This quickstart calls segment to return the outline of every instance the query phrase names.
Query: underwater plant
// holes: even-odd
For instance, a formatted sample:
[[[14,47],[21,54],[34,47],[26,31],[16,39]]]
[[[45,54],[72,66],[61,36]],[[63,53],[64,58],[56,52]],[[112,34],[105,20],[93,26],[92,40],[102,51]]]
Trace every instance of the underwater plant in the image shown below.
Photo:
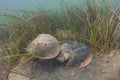
[[[113,10],[110,5],[106,4],[105,0],[100,1],[96,2],[96,0],[86,0],[84,5],[78,6],[73,6],[67,5],[67,1],[63,1],[61,5],[62,7],[61,12],[53,12],[45,11],[44,9],[36,11],[37,12],[31,11],[24,11],[24,13],[23,14],[19,16],[14,14],[0,13],[0,15],[8,20],[8,22],[2,23],[0,23],[0,26],[6,26],[10,28],[10,30],[11,28],[9,40],[8,38],[7,41],[1,43],[4,43],[2,47],[5,53],[2,52],[0,52],[4,55],[0,57],[0,59],[10,58],[10,59],[14,57],[26,56],[26,47],[38,34],[45,33],[50,34],[56,37],[59,41],[68,40],[70,39],[75,41],[79,41],[89,46],[94,53],[101,52],[98,54],[102,54],[109,53],[109,51],[116,48],[117,44],[117,40],[119,40],[120,35],[120,6],[119,6],[115,8],[117,9]],[[14,9],[14,11],[18,11],[16,10]],[[11,9],[10,9],[11,11],[13,10]]]

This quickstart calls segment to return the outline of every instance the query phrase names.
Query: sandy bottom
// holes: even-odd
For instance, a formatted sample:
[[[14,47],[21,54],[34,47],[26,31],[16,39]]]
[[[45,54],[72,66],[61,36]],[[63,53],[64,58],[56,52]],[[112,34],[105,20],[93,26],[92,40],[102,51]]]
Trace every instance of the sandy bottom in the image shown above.
[[[25,67],[24,67],[20,65],[19,65],[13,69],[12,68],[12,72],[8,75],[8,80],[120,80],[120,51],[113,51],[112,53],[102,58],[98,56],[94,55],[93,58],[92,62],[87,66],[83,68],[79,69],[75,68],[67,68],[63,65],[62,65],[54,60],[45,61],[33,60],[30,64]],[[0,80],[3,80],[1,76]],[[0,72],[1,73],[2,73],[2,71]],[[3,74],[0,74],[1,75]]]

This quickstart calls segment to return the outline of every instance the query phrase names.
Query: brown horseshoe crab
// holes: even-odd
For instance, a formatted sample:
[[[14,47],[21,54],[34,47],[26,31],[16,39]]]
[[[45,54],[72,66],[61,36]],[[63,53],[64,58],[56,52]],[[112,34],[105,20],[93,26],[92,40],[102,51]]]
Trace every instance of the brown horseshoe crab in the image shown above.
[[[41,59],[50,59],[55,57],[59,54],[60,50],[60,46],[59,43],[56,38],[48,34],[42,34],[38,35],[36,39],[35,39],[29,44],[27,48],[27,52],[33,56],[38,58]]]

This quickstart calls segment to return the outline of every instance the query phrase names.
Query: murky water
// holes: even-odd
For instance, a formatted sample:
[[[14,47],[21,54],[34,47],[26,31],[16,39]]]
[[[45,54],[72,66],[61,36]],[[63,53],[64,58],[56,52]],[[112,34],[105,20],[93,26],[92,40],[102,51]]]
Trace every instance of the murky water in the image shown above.
[[[67,1],[74,5],[84,4],[82,3],[86,0],[0,0],[0,8],[7,8],[22,9],[32,10],[36,9],[36,7],[40,5],[42,7],[46,9],[55,10],[59,9],[61,5],[62,1]],[[108,4],[108,2],[112,3],[112,5],[119,5],[120,4],[120,0],[105,0]]]
[[[27,10],[35,9],[35,7],[39,6],[39,5],[44,8],[47,9],[56,10],[61,7],[60,6],[60,5],[62,1],[63,0],[11,0],[13,1],[9,0],[0,0],[0,7],[1,7],[5,8],[3,7],[8,8],[21,9],[29,9]],[[80,0],[67,0],[74,4],[82,3],[83,1],[82,0],[78,1]]]
[[[76,5],[80,6],[86,1],[84,0],[0,0],[0,13],[3,12],[9,13],[16,14],[15,10],[18,10],[19,13],[19,10],[21,14],[21,10],[33,11],[38,9],[39,8],[46,9],[44,10],[56,11],[60,11],[61,9],[61,5],[64,1],[70,3],[66,5],[69,5],[70,4],[74,6],[75,5],[76,7]],[[120,4],[120,0],[105,0],[106,2],[108,5],[109,3],[113,6],[116,6]],[[0,17],[0,23],[2,21],[6,21],[4,18]],[[10,9],[8,10],[3,10],[5,9]],[[104,0],[100,0],[100,1],[104,1]]]

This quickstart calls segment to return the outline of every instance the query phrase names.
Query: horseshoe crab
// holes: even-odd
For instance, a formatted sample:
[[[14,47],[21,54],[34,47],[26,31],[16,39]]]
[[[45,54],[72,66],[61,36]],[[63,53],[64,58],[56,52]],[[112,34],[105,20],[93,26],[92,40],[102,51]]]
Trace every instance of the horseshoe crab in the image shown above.
[[[92,56],[89,48],[85,45],[79,42],[77,42],[69,41],[61,45],[61,51],[59,55],[58,60],[61,62],[65,62],[67,67],[74,67],[81,68],[86,66],[91,62],[92,58]]]
[[[29,44],[27,48],[27,52],[33,56],[38,58],[41,59],[50,59],[55,57],[59,54],[60,50],[60,46],[59,43],[56,38],[48,34],[42,34],[38,35],[36,39],[35,39]]]
[[[60,47],[59,41],[58,43],[57,39],[52,36],[48,34],[41,34],[37,36],[37,38],[30,43],[27,48],[28,53],[35,57],[39,58],[40,59],[51,59],[55,58],[57,60],[61,63],[65,63],[67,67],[76,67],[80,68],[84,67],[90,63],[92,59],[92,56],[90,51],[88,47],[85,45],[79,42],[67,41],[69,42],[63,43]]]

